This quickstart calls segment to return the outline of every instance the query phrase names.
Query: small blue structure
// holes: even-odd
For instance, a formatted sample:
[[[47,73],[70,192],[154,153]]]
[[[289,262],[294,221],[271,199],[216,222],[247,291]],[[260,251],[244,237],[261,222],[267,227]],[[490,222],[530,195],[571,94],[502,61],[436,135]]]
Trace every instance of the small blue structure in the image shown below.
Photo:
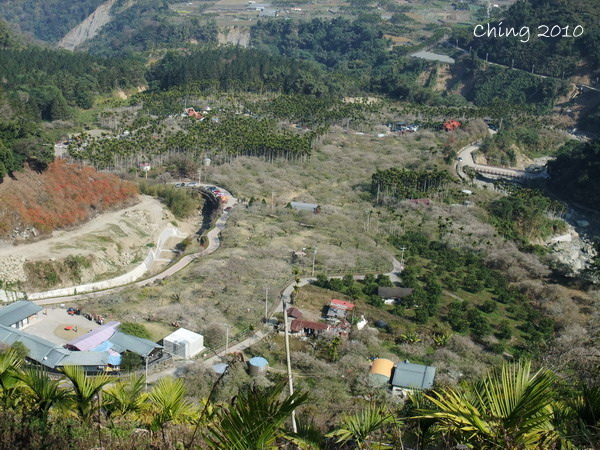
[[[248,361],[249,367],[249,372],[251,376],[258,376],[265,375],[267,371],[268,367],[268,361],[262,357],[258,356],[251,359]]]
[[[224,363],[219,363],[212,366],[213,371],[217,374],[222,375],[228,368],[229,367],[228,364]]]

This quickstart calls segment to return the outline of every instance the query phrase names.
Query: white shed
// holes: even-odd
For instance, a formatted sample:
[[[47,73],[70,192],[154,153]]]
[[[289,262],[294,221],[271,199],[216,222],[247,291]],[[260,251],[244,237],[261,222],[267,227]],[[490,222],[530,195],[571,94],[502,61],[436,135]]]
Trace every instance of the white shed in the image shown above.
[[[202,335],[183,328],[180,328],[163,339],[163,346],[165,351],[173,355],[188,359],[192,358],[205,349],[204,344],[203,346],[204,339]]]

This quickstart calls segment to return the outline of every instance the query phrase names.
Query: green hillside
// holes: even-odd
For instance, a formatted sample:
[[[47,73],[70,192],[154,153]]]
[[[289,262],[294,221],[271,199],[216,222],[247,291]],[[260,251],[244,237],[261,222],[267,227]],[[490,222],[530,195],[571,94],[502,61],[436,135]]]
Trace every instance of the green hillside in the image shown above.
[[[466,27],[455,34],[463,48],[472,48],[480,58],[485,58],[487,53],[490,61],[512,66],[528,70],[534,69],[536,73],[560,77],[576,74],[581,68],[581,60],[585,60],[589,66],[587,70],[594,73],[600,70],[600,31],[597,26],[600,21],[600,0],[519,0],[500,16],[488,25],[497,30],[515,27],[518,32],[524,26],[529,28],[530,34],[528,42],[520,42],[528,37],[473,37],[473,26]],[[547,30],[541,25],[546,25],[551,29],[557,25],[564,28],[559,37],[537,37],[538,33],[543,33]],[[574,31],[578,36],[583,29],[581,36],[573,37]],[[557,27],[553,33],[559,32]],[[487,23],[484,29],[487,33]],[[553,35],[550,30],[547,35]],[[583,27],[575,30],[576,26]],[[564,30],[568,26],[568,33]]]
[[[41,41],[56,42],[93,12],[99,6],[106,0],[79,0],[75,1],[63,0],[20,0],[16,1],[6,0],[0,0],[0,16],[15,26],[23,32],[30,34]]]

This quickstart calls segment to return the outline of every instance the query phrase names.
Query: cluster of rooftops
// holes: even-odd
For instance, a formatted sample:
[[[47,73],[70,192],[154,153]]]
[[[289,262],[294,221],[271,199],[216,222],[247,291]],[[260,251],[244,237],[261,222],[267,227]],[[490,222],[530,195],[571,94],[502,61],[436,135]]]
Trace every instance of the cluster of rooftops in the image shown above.
[[[118,369],[121,362],[121,354],[127,351],[135,353],[146,361],[158,359],[162,356],[163,346],[149,340],[134,336],[118,331],[120,323],[115,321],[107,323],[91,331],[68,342],[63,346],[22,330],[29,322],[30,317],[35,317],[44,308],[31,302],[25,300],[21,300],[0,308],[0,342],[10,346],[17,342],[21,342],[28,350],[28,359],[38,363],[50,369],[58,369],[67,365],[75,365],[82,366],[88,372],[94,372]]]

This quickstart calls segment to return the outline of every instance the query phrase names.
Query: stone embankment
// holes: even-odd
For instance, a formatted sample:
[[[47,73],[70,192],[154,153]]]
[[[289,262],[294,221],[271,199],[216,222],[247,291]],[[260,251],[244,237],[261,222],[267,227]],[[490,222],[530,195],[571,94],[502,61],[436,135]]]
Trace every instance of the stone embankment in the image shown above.
[[[26,275],[24,269],[24,264],[27,260],[24,256],[12,255],[0,260],[0,280],[9,283],[15,283],[20,281],[22,282],[26,280]]]

